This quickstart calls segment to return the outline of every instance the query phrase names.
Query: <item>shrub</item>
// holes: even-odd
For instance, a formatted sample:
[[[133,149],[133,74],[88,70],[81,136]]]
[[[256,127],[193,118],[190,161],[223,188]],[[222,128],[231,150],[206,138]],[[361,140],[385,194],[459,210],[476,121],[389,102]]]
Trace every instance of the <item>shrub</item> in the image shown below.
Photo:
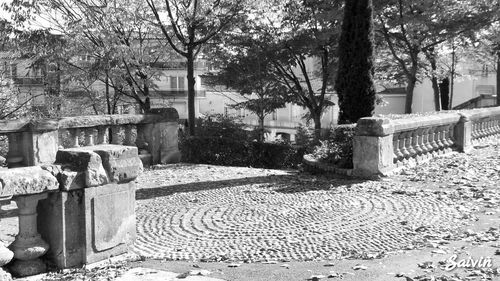
[[[247,166],[263,168],[290,168],[295,167],[302,162],[302,158],[306,150],[304,146],[292,146],[288,141],[279,141],[271,143],[265,141],[264,143],[255,141],[255,134],[244,130],[244,124],[239,123],[237,119],[220,115],[213,115],[198,119],[197,135],[192,137],[179,133],[179,145],[181,152],[183,162],[234,166]]]
[[[314,158],[315,158],[322,162],[334,165],[341,168],[352,168],[353,146],[352,142],[354,134],[355,124],[351,124],[347,125],[340,125],[333,128],[331,134],[331,138],[327,140],[320,141],[320,145],[316,146],[313,153]]]
[[[251,167],[272,168],[276,169],[279,168],[293,168],[300,164],[305,150],[301,147],[293,146],[288,143],[282,142],[270,143],[266,143],[252,142],[251,147],[249,163]]]
[[[248,151],[249,149],[247,141],[236,140],[228,138],[210,137],[188,137],[183,139],[181,147],[182,155],[182,161],[185,162],[201,164],[209,164],[233,166],[246,166],[248,157]]]
[[[196,120],[197,124],[197,128],[196,135],[202,137],[209,137],[232,138],[242,140],[246,140],[248,136],[248,132],[244,128],[245,125],[239,121],[241,120],[231,116],[225,116],[221,114],[214,114],[199,118]]]

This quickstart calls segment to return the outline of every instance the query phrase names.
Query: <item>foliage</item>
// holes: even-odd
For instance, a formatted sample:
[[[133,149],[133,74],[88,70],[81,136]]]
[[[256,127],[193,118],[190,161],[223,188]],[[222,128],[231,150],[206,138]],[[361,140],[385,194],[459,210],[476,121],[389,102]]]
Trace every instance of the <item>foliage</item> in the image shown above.
[[[219,49],[221,53],[237,53],[241,42],[252,54],[256,54],[270,66],[267,80],[279,82],[286,90],[294,103],[307,108],[315,125],[315,137],[319,139],[321,126],[321,117],[325,109],[333,104],[329,99],[329,94],[333,93],[333,84],[335,73],[337,42],[341,17],[340,12],[342,1],[338,0],[319,1],[315,0],[311,1],[288,0],[286,1],[264,1],[253,7],[245,20],[240,22],[230,33],[223,36],[219,36],[213,45],[212,49]]]
[[[339,123],[356,123],[360,118],[372,116],[375,108],[375,90],[373,82],[373,74],[374,70],[373,61],[373,33],[372,4],[372,0],[347,0],[345,3],[342,30],[339,45],[339,69],[335,86],[339,100]]]
[[[39,1],[19,0],[3,6],[13,14],[19,25],[24,24],[31,28],[38,25],[42,28],[38,30],[25,29],[26,36],[16,38],[24,57],[28,57],[41,65],[50,65],[57,76],[52,95],[60,98],[64,94],[69,97],[77,92],[80,101],[85,99],[83,106],[92,108],[95,114],[106,113],[116,113],[117,104],[132,100],[137,103],[143,112],[150,109],[149,94],[156,87],[154,81],[159,78],[159,71],[151,66],[159,60],[165,60],[170,54],[157,39],[159,30],[148,21],[144,21],[146,4],[140,1],[114,0],[98,5],[92,0],[43,0]]]
[[[440,45],[455,37],[462,36],[472,36],[475,32],[497,20],[500,7],[492,0],[445,0],[441,1],[427,0],[410,1],[406,0],[381,0],[375,2],[377,31],[380,36],[379,44],[383,44],[385,51],[380,54],[389,56],[379,57],[379,61],[394,61],[396,64],[386,64],[386,70],[393,74],[383,76],[400,78],[404,77],[407,87],[405,113],[411,113],[411,108],[413,101],[413,90],[420,77],[425,66],[423,56],[427,54],[427,59],[435,60],[437,53],[433,52]]]
[[[248,135],[248,131],[244,130],[244,125],[239,119],[232,116],[226,116],[222,114],[211,114],[197,119],[196,121],[198,129],[197,135],[202,137],[225,138],[232,138],[236,140],[246,140]]]
[[[295,137],[295,143],[300,146],[311,147],[311,146],[314,142],[314,130],[312,129],[308,126],[304,126],[303,124],[299,124],[299,126],[297,129]]]
[[[204,76],[205,84],[216,87],[222,85],[238,92],[238,93],[247,100],[231,105],[234,108],[239,109],[243,108],[249,110],[258,117],[260,134],[256,137],[260,142],[264,141],[264,118],[279,108],[283,108],[286,105],[288,89],[272,76],[272,61],[265,57],[262,51],[257,48],[243,36],[233,36],[231,40],[231,44],[237,47],[234,52],[229,52],[225,49],[215,48],[211,49],[211,62],[219,66],[219,69]]]
[[[197,120],[198,124],[197,136],[188,136],[180,135],[180,147],[182,155],[182,161],[192,163],[200,163],[233,166],[245,166],[269,168],[286,168],[295,167],[301,162],[305,149],[299,146],[293,146],[288,143],[266,143],[253,141],[251,134],[243,129],[243,125],[234,118],[221,115],[211,115]]]
[[[225,0],[206,0],[194,1],[188,0],[168,1],[146,0],[149,10],[154,15],[154,23],[159,27],[166,42],[175,52],[186,59],[187,65],[188,97],[188,108],[189,134],[195,136],[195,89],[194,62],[204,46],[217,35],[229,28],[230,24],[233,23],[243,9],[244,0],[237,0],[233,1]]]
[[[320,141],[320,145],[316,146],[314,152],[312,153],[315,159],[317,159],[322,162],[334,165],[341,168],[352,168],[353,146],[353,140],[355,127],[354,123],[349,125],[340,125],[332,129],[332,135],[331,139]]]

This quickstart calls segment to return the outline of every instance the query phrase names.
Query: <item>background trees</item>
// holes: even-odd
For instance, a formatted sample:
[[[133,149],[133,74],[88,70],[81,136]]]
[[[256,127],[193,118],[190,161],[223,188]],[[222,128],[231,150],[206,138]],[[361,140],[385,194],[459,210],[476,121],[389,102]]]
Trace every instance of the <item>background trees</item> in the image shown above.
[[[188,99],[188,113],[189,131],[190,135],[195,135],[195,91],[194,62],[204,46],[215,36],[230,27],[238,15],[242,12],[244,0],[237,0],[233,1],[225,0],[182,0],[166,1],[146,0],[151,12],[154,16],[154,23],[161,31],[169,46],[178,54],[185,58],[187,63]],[[162,16],[166,14],[166,18]]]
[[[275,111],[276,109],[284,107],[288,99],[288,89],[272,76],[273,67],[272,63],[260,49],[255,47],[252,41],[244,41],[248,38],[241,38],[237,44],[239,48],[234,48],[232,53],[228,49],[213,48],[210,62],[220,66],[217,71],[204,76],[205,83],[214,87],[224,85],[230,90],[237,91],[241,96],[245,97],[245,101],[236,103],[232,107],[237,109],[242,108],[249,110],[257,116],[259,122],[258,131],[259,141],[264,141],[264,121],[265,117]],[[236,40],[234,36],[231,39]]]
[[[359,118],[372,116],[375,108],[375,88],[373,82],[374,67],[373,64],[373,33],[372,4],[372,0],[345,1],[343,24],[339,47],[339,69],[335,86],[339,100],[339,123],[356,123]]]
[[[390,54],[405,78],[407,93],[405,107],[405,113],[412,113],[413,91],[422,73],[423,54],[428,59],[432,71],[436,70],[434,65],[436,60],[438,46],[448,40],[457,36],[476,31],[490,24],[498,15],[498,4],[491,0],[468,1],[464,0],[445,0],[441,1],[427,0],[410,1],[402,0],[375,1],[377,30]],[[439,94],[434,96],[439,102]]]

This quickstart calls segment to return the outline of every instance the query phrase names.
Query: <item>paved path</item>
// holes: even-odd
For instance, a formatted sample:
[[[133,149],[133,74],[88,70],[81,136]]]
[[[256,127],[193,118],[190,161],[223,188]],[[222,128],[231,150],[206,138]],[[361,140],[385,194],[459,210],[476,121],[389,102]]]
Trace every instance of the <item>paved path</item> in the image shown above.
[[[135,247],[135,252],[146,257],[171,260],[230,261],[293,260],[301,261],[353,257],[376,257],[382,253],[419,247],[431,239],[440,239],[451,236],[457,228],[470,221],[470,208],[465,208],[461,196],[447,196],[455,191],[438,189],[469,182],[467,173],[474,170],[463,171],[456,167],[465,161],[477,168],[491,169],[491,164],[500,159],[498,146],[476,150],[472,155],[458,154],[433,160],[427,164],[403,171],[403,175],[380,181],[359,181],[316,177],[270,170],[193,165],[174,165],[148,171],[139,179],[139,186],[144,188],[137,193],[137,211],[138,237]],[[492,184],[499,179],[495,164],[492,173],[484,173],[479,180]]]

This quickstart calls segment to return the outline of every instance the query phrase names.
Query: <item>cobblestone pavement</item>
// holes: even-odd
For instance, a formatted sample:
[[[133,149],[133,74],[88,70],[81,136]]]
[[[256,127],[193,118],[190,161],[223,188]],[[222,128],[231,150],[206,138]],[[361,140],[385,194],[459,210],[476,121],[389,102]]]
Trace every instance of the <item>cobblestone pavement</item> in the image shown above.
[[[346,179],[314,177],[309,175],[291,172],[256,169],[199,165],[169,165],[148,171],[138,180],[140,188],[137,194],[137,211],[138,237],[135,246],[135,252],[146,257],[171,260],[232,261],[295,260],[302,261],[351,257],[358,258],[373,258],[392,251],[418,248],[431,239],[449,239],[455,235],[458,228],[473,220],[471,201],[461,192],[463,184],[470,188],[480,182],[482,187],[494,188],[498,181],[500,151],[497,145],[477,149],[471,154],[456,154],[432,160],[425,164],[403,170],[400,175],[378,181],[358,181]],[[471,179],[470,173],[481,172]]]

